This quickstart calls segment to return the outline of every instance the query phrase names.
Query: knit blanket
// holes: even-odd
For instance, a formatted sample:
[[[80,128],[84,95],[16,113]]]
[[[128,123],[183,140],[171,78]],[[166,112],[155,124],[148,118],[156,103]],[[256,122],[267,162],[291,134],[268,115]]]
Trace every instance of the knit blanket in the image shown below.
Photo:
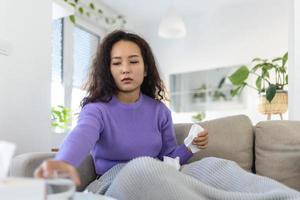
[[[195,199],[236,200],[275,200],[300,199],[300,192],[292,189],[276,181],[269,178],[253,174],[244,170],[232,161],[218,158],[210,157],[182,166],[179,171],[167,164],[151,157],[141,157],[132,160],[126,164],[118,164],[112,168],[99,178],[90,184],[87,188],[88,191],[113,197],[120,200],[139,199],[170,199],[174,200],[178,199],[187,199],[191,200]]]

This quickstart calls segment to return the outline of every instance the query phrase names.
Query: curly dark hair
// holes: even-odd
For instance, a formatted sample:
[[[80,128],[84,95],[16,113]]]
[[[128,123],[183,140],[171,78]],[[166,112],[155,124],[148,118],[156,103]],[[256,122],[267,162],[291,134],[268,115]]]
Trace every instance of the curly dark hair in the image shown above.
[[[113,45],[119,41],[127,41],[134,42],[140,48],[147,76],[145,77],[141,86],[141,92],[150,97],[157,100],[167,100],[166,96],[166,92],[164,84],[160,77],[155,59],[151,49],[148,43],[144,39],[139,36],[135,34],[126,32],[121,30],[116,30],[107,35],[99,45],[97,49],[96,55],[92,63],[87,81],[83,87],[83,89],[87,90],[87,95],[81,102],[82,107],[91,102],[106,102],[110,101],[113,95],[115,95],[118,90],[110,70],[111,58],[111,52]]]

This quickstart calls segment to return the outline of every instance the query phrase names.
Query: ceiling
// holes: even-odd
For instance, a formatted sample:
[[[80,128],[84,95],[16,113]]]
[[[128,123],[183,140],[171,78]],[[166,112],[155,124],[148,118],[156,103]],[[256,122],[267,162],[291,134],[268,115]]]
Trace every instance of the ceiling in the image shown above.
[[[172,72],[191,71],[196,70],[196,68],[206,68],[231,65],[235,64],[246,63],[252,58],[258,56],[267,57],[280,54],[286,51],[288,43],[289,18],[290,0],[96,0],[106,5],[119,14],[123,15],[128,22],[126,28],[140,34],[149,41],[155,52],[163,70],[172,70]],[[178,40],[167,40],[158,37],[158,28],[161,19],[172,5],[175,9],[178,15],[182,17],[186,25],[187,33],[186,37]],[[177,59],[171,59],[168,55],[174,55],[171,57]]]
[[[167,12],[170,7],[174,8],[178,15],[182,17],[186,24],[188,33],[192,33],[198,35],[199,33],[203,34],[205,32],[212,34],[206,30],[208,29],[215,30],[226,29],[230,28],[235,31],[245,28],[251,30],[257,29],[267,25],[278,18],[286,17],[287,13],[288,0],[95,0],[105,4],[117,13],[123,15],[128,22],[127,27],[128,29],[145,31],[145,30],[156,33],[161,19]]]
[[[107,5],[114,10],[127,18],[130,23],[138,24],[147,22],[148,23],[158,23],[162,17],[166,14],[167,10],[172,6],[180,16],[186,20],[201,18],[206,15],[219,9],[226,9],[226,7],[235,7],[242,4],[247,4],[247,2],[261,2],[267,0],[187,0],[149,0],[97,0]]]

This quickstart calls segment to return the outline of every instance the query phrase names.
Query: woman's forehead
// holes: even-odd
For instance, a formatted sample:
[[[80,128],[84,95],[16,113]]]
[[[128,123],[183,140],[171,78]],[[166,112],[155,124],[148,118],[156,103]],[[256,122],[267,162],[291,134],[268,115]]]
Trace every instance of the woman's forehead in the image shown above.
[[[141,51],[139,47],[136,43],[129,41],[120,41],[116,43],[115,43],[112,48],[111,52],[111,56],[112,58],[117,57],[137,57],[141,56]]]

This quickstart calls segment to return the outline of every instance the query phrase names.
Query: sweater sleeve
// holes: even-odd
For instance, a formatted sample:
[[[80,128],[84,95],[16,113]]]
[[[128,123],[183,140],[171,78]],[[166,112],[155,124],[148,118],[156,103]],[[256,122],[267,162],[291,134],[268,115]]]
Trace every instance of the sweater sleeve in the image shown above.
[[[56,160],[62,160],[76,167],[78,167],[92,149],[96,143],[104,127],[102,118],[101,111],[95,104],[91,103],[84,106],[81,111],[79,117],[77,124],[74,128],[68,135],[61,146],[59,151],[55,157]]]
[[[178,146],[177,143],[174,129],[170,110],[166,107],[165,106],[164,112],[162,115],[161,123],[160,124],[160,128],[162,136],[162,148],[160,153],[159,154],[158,158],[162,160],[163,160],[163,156],[168,156],[174,158],[178,156],[180,159],[180,163],[181,165],[186,164],[188,160],[192,157],[193,153],[188,150],[186,146],[182,144]]]

